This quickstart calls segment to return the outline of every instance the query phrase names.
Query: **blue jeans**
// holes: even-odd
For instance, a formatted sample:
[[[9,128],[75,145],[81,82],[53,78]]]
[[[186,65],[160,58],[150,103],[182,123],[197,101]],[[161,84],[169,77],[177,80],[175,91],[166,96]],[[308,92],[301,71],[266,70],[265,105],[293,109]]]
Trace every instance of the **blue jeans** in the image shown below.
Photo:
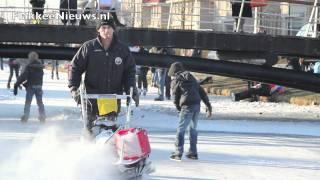
[[[179,121],[177,129],[176,140],[175,145],[176,149],[176,153],[182,155],[184,151],[184,138],[186,129],[188,128],[189,132],[190,148],[188,153],[193,154],[193,155],[197,154],[197,135],[198,137],[197,126],[200,109],[200,104],[195,104],[197,105],[183,106],[182,107],[179,117]]]
[[[45,117],[45,112],[44,105],[42,99],[43,91],[41,86],[28,86],[26,90],[26,97],[24,111],[24,116],[28,119],[30,112],[31,103],[34,95],[36,96],[36,99],[38,107],[39,113],[39,117]]]
[[[166,73],[167,69],[157,69],[159,86],[159,96],[162,100],[164,97],[164,92],[166,77]]]

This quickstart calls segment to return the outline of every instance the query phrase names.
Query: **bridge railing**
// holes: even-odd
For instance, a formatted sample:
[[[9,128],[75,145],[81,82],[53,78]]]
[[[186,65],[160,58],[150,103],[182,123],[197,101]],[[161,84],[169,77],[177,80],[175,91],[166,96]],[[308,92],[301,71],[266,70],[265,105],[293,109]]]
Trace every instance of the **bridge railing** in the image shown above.
[[[120,21],[130,27],[142,27],[149,28],[172,29],[201,30],[210,30],[228,32],[235,31],[234,24],[236,17],[232,17],[232,12],[230,0],[168,0],[160,3],[156,3],[145,0],[122,0],[119,7],[116,11],[119,17]],[[266,2],[266,6],[254,8],[252,8],[252,17],[239,17],[240,21],[244,22],[244,32],[255,33],[262,32],[274,35],[296,35],[300,28],[306,24],[311,24],[306,29],[312,30],[316,32],[316,26],[319,22],[318,15],[318,3],[314,4],[313,0],[271,0]],[[44,8],[44,15],[41,20],[35,20],[32,13],[32,8],[22,7],[0,7],[0,23],[12,23],[35,24],[33,23],[60,25],[63,24],[60,9],[48,8]],[[74,25],[78,25],[81,18],[89,18],[83,22],[88,25],[94,25],[97,18],[90,16],[83,17],[83,9],[76,9],[74,17],[76,20]],[[107,12],[102,10],[98,11],[96,7],[91,7],[89,14],[98,17],[103,12]],[[232,0],[232,2],[242,3],[242,0]],[[309,19],[313,12],[313,19]],[[249,5],[247,1],[243,3]],[[69,11],[67,8],[63,11]]]

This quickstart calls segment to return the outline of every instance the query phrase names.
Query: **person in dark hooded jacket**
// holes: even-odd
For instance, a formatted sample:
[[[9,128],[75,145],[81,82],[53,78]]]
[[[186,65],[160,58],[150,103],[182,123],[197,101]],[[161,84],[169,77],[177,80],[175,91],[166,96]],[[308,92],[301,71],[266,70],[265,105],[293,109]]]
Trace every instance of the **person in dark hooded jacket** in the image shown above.
[[[200,105],[201,99],[207,107],[207,117],[211,117],[212,108],[207,95],[204,90],[199,83],[189,71],[185,71],[183,64],[179,62],[176,62],[171,65],[169,70],[168,75],[174,77],[171,84],[172,92],[174,99],[174,103],[178,111],[180,111],[179,120],[176,137],[175,148],[175,152],[171,153],[170,159],[177,160],[181,160],[182,155],[184,150],[184,140],[185,132],[188,126],[189,134],[190,146],[189,151],[186,155],[187,158],[192,159],[198,159],[197,146],[197,135],[198,137],[197,128],[198,116],[200,112]]]
[[[23,122],[27,122],[29,117],[31,104],[34,94],[36,97],[39,113],[39,118],[40,122],[44,122],[45,120],[45,112],[44,105],[42,100],[43,90],[42,92],[43,77],[44,73],[43,70],[44,66],[43,65],[38,58],[38,54],[33,51],[28,54],[29,62],[22,74],[18,77],[17,81],[14,85],[14,95],[17,95],[18,91],[18,88],[22,83],[24,87],[25,85],[26,91],[26,98],[23,117],[22,115],[21,120]]]

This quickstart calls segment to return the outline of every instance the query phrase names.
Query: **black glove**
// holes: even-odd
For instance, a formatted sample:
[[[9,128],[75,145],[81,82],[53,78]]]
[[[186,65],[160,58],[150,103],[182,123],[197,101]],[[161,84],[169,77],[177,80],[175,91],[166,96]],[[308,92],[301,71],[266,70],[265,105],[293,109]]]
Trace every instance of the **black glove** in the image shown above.
[[[78,90],[74,88],[73,89],[72,87],[71,92],[72,97],[77,104],[81,104],[80,94],[79,90]]]
[[[176,104],[176,108],[180,113],[181,110],[181,106],[177,105]]]
[[[209,104],[206,109],[206,117],[209,118],[212,116],[212,108],[210,104]]]
[[[14,86],[13,93],[15,96],[18,94],[18,86],[15,84]]]

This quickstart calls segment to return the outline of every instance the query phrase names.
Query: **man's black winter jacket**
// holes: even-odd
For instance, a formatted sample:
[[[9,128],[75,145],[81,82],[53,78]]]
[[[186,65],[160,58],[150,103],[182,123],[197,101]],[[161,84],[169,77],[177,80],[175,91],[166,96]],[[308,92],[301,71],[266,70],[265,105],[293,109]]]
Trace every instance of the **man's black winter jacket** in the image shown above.
[[[84,81],[87,93],[110,94],[116,93],[121,94],[124,92],[129,92],[129,87],[135,87],[135,75],[136,71],[135,67],[135,62],[127,46],[117,40],[116,36],[114,36],[110,46],[107,51],[104,49],[99,39],[99,38],[94,39],[86,42],[82,45],[74,57],[72,61],[72,69],[68,87],[73,88],[78,88],[80,84],[81,80],[81,75],[85,72],[85,79]]]

